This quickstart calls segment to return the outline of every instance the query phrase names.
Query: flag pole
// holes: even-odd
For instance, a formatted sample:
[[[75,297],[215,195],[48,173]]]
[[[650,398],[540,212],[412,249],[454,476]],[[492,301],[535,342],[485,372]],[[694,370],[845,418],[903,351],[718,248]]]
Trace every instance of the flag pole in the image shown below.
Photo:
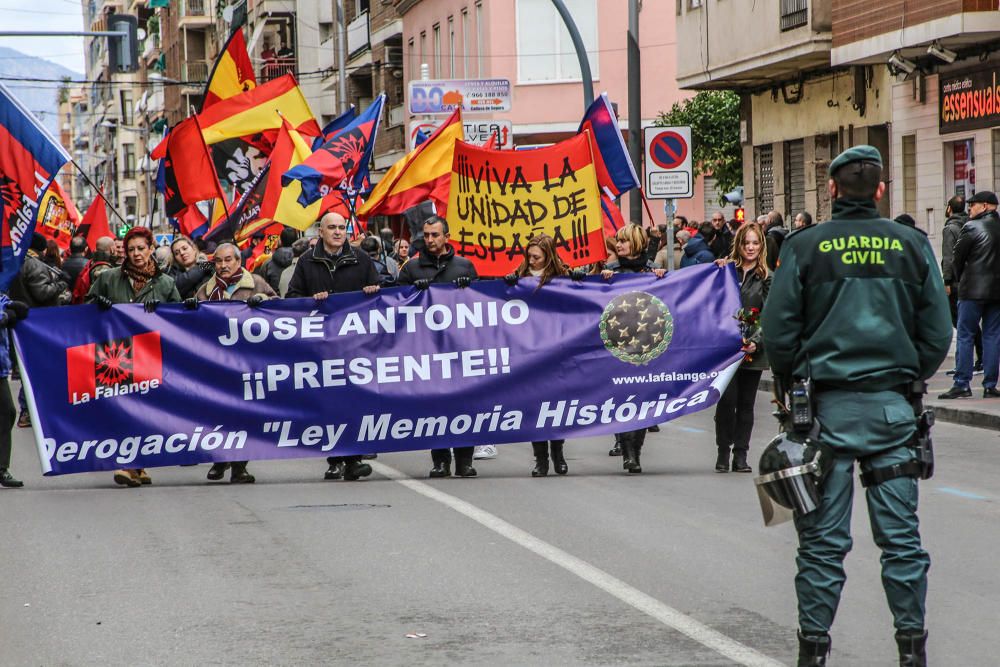
[[[110,208],[116,217],[123,223],[128,224],[126,220],[120,215],[114,206],[103,193],[103,189],[97,186],[82,167],[70,156],[70,162],[84,178],[87,183],[91,186]]]

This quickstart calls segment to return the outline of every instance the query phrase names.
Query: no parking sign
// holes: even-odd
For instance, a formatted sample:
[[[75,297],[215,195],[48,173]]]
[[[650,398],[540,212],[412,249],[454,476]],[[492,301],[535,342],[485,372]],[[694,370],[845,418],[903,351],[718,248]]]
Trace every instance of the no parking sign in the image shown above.
[[[675,126],[673,127],[648,127],[644,129],[646,194],[650,198],[670,199],[679,198],[691,198],[693,194],[692,162],[691,153],[691,126]]]

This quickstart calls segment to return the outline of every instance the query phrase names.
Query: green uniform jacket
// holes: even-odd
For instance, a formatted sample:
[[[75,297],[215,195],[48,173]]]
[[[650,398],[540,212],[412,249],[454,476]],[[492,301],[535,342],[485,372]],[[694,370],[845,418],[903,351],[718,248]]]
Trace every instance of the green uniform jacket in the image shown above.
[[[895,389],[914,380],[930,378],[944,359],[951,343],[952,327],[948,302],[928,238],[919,230],[879,217],[874,201],[836,199],[830,222],[802,229],[786,237],[761,321],[764,341],[772,371],[779,377],[811,377],[819,385],[868,392]]]
[[[163,273],[159,273],[145,284],[138,294],[135,293],[130,282],[120,268],[114,268],[103,272],[97,276],[87,296],[87,302],[91,302],[97,295],[106,297],[116,304],[127,303],[145,303],[153,301],[166,302],[180,302],[181,300],[173,279]]]

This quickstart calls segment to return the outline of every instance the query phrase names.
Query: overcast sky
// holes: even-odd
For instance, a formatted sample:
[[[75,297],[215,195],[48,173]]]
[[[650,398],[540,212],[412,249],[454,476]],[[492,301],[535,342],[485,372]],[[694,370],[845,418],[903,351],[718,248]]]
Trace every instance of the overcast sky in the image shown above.
[[[83,29],[83,6],[81,0],[0,0],[0,30],[79,31]],[[55,62],[80,74],[84,74],[84,37],[19,37],[11,38],[1,37],[0,45],[16,49],[26,54],[43,58]]]

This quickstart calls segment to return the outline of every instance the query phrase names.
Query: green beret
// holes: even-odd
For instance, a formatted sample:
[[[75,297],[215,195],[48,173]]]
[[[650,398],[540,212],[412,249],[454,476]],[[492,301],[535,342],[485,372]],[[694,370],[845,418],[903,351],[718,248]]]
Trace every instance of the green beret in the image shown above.
[[[862,161],[876,163],[881,167],[883,164],[881,155],[878,149],[870,145],[860,145],[849,148],[838,155],[829,165],[829,175],[831,176],[842,167],[850,163]]]

